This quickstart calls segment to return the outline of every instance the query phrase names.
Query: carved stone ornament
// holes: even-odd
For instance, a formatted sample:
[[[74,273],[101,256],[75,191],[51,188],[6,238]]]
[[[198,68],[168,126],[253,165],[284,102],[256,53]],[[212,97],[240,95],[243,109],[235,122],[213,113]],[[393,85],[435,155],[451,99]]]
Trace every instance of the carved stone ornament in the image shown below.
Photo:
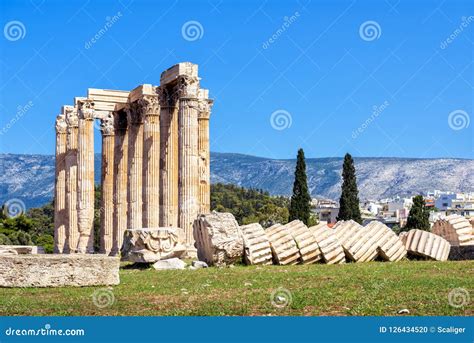
[[[56,116],[56,123],[55,125],[57,133],[60,133],[65,134],[67,131],[67,125],[65,115],[61,115],[63,114]]]
[[[153,263],[160,260],[175,257],[179,257],[184,253],[185,249],[184,245],[180,244],[184,235],[183,229],[167,227],[165,228],[156,228],[130,229],[125,231],[124,238],[124,242],[122,248],[122,260],[138,263]]]
[[[79,100],[78,103],[78,110],[80,118],[80,119],[89,120],[94,120],[94,103],[92,100],[88,99],[83,99],[85,100]]]
[[[113,113],[110,113],[100,120],[100,129],[103,135],[113,135],[114,133],[114,117]]]
[[[68,126],[68,128],[78,127],[78,119],[77,110],[78,109],[70,107],[72,108],[66,108],[65,110],[65,114],[66,122]]]

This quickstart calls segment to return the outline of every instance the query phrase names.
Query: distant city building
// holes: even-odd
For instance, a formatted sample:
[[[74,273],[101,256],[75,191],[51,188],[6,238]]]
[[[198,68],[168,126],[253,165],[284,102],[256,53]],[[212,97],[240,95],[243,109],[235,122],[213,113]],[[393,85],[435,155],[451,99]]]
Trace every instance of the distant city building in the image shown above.
[[[339,206],[338,202],[328,199],[312,199],[313,211],[315,213],[318,215],[319,221],[324,221],[330,224],[337,222],[337,218],[339,211]]]

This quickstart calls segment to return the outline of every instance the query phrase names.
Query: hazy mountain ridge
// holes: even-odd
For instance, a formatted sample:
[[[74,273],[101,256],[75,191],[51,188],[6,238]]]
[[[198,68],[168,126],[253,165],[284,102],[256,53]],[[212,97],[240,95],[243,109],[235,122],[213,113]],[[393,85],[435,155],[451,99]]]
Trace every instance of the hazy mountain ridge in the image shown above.
[[[360,199],[376,199],[400,195],[406,195],[438,189],[456,191],[474,191],[474,160],[459,159],[363,158],[355,158],[355,163],[360,194]],[[211,153],[211,182],[231,183],[249,188],[262,188],[273,194],[291,195],[295,160],[272,159],[232,153]],[[54,156],[44,155],[30,155],[0,154],[0,204],[12,198],[19,198],[29,207],[39,206],[51,200],[54,188]],[[308,183],[312,196],[317,196],[338,199],[340,190],[342,158],[319,158],[306,160],[307,166]],[[100,154],[96,154],[96,164],[95,175],[96,183],[100,183]]]

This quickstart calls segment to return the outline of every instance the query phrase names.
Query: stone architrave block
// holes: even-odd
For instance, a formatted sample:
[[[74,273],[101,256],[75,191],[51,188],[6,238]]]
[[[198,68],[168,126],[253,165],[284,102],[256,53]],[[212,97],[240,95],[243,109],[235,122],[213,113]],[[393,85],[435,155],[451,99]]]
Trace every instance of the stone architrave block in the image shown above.
[[[82,286],[117,285],[120,283],[119,277],[119,271],[120,261],[118,257],[113,257],[97,254],[32,254],[28,255],[0,255],[0,287],[49,287]]]

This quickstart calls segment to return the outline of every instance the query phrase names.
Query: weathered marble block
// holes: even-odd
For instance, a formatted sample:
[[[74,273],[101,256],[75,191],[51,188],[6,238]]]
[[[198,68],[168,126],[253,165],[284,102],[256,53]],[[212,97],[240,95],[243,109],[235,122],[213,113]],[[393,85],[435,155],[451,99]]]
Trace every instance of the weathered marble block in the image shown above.
[[[244,251],[244,244],[242,234],[238,224],[234,217],[231,213],[225,213],[213,212],[208,214],[202,214],[194,221],[193,232],[199,260],[203,261],[210,265],[222,266],[236,263],[243,259]]]
[[[59,254],[34,254],[30,255],[0,255],[0,287],[52,287],[77,286],[118,285],[120,281],[119,278],[119,270],[120,262],[118,257],[110,257],[105,255]]]
[[[123,261],[128,261],[138,263],[153,263],[161,260],[175,257],[179,257],[185,252],[186,248],[182,243],[184,239],[184,232],[181,228],[163,227],[158,228],[153,228],[131,229],[125,230],[124,236],[124,240],[121,252]]]
[[[14,254],[44,254],[44,250],[43,247],[39,246],[19,245],[0,245],[0,254],[5,254],[9,253]]]

